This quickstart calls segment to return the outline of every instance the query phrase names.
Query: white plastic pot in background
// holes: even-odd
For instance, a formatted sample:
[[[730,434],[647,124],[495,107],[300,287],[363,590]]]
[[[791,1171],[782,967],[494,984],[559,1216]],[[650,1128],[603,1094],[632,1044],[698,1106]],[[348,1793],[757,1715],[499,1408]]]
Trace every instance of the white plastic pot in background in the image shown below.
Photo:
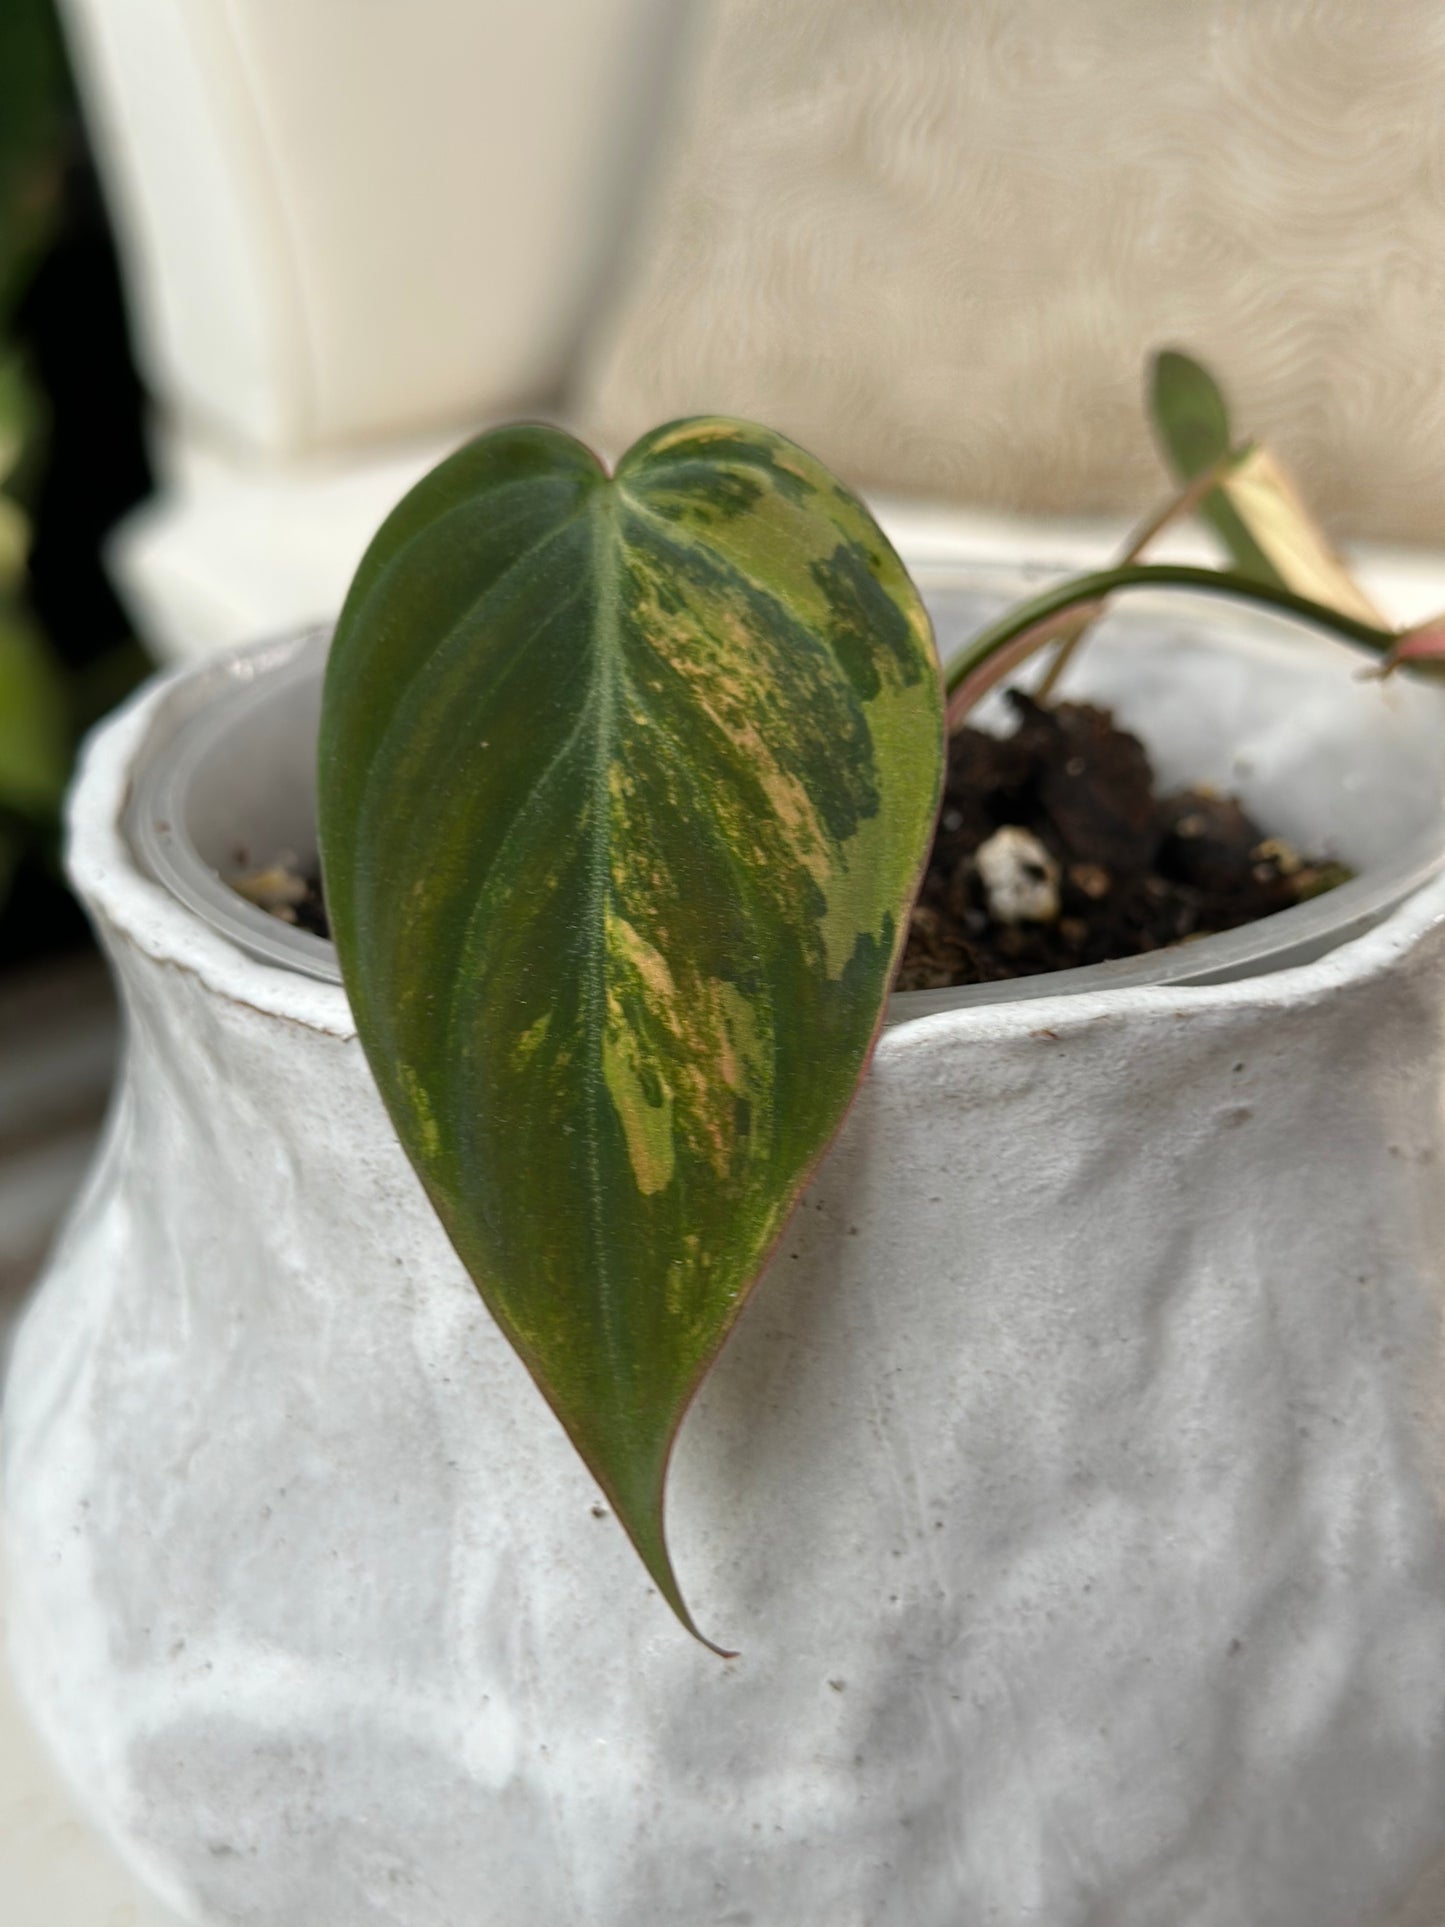
[[[262,962],[260,916],[191,888],[234,838],[307,838],[305,677],[295,670],[279,723],[242,750],[243,717],[288,675],[286,649],[149,692],[93,740],[73,809],[72,868],[117,964],[132,1027],[126,1079],[99,1168],[16,1345],[4,1411],[14,1664],[31,1711],[93,1810],[162,1892],[200,1920],[277,1927],[476,1927],[477,1920],[695,1927],[1094,1927],[1436,1927],[1445,1913],[1445,1189],[1445,879],[1441,879],[1442,697],[1428,686],[1361,684],[1351,652],[1215,604],[1126,605],[1083,654],[1078,679],[1144,731],[1164,775],[1236,787],[1271,830],[1357,865],[1359,878],[1321,904],[1154,961],[1199,981],[1144,982],[1128,968],[938,1010],[899,999],[856,1108],[685,1426],[669,1490],[673,1548],[699,1622],[742,1654],[724,1664],[681,1633],[457,1263],[388,1128],[324,955]],[[181,816],[152,819],[147,875],[120,825],[179,755]],[[933,596],[945,640],[981,608],[963,594]],[[236,726],[208,733],[201,698],[222,687]]]
[[[148,381],[164,408],[252,454],[287,457],[379,438],[408,440],[553,394],[560,383],[626,225],[657,124],[681,9],[657,0],[189,0],[63,0],[62,10],[120,235]]]
[[[156,404],[157,495],[114,532],[108,560],[140,634],[163,661],[191,660],[334,609],[374,528],[399,494],[476,426],[555,402],[621,259],[688,45],[692,0],[59,0],[88,125],[116,225],[139,358]]]

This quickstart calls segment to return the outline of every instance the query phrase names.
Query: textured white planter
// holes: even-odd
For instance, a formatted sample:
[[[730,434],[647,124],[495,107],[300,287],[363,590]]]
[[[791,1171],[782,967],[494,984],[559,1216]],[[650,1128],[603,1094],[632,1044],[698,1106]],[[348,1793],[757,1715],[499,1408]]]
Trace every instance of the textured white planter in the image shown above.
[[[743,1650],[723,1664],[680,1633],[453,1258],[382,1117],[338,987],[251,959],[137,870],[117,827],[129,778],[169,695],[152,691],[94,739],[74,806],[72,865],[116,962],[131,1020],[128,1072],[100,1166],[18,1340],[4,1409],[14,1660],[27,1704],[90,1806],[162,1892],[198,1920],[270,1927],[1105,1927],[1440,1927],[1445,1883],[1445,880],[1429,882],[1364,935],[1310,962],[1227,983],[1053,991],[899,1022],[886,1031],[859,1104],[685,1428],[670,1494],[675,1552],[702,1625]],[[1236,780],[1285,833],[1317,832],[1374,873],[1439,807],[1445,729],[1431,690],[1355,686],[1346,654],[1210,612],[1217,648],[1171,603],[1179,635],[1151,651],[1131,615],[1085,657],[1089,679],[1143,713],[1163,763]]]

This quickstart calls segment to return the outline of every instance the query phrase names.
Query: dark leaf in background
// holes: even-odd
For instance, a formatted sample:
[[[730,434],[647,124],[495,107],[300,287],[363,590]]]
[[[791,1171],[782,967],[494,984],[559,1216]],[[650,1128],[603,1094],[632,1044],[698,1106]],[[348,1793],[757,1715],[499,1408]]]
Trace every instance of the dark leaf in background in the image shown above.
[[[84,923],[59,881],[57,808],[77,735],[131,688],[146,667],[102,567],[101,544],[117,520],[151,489],[142,435],[142,394],[130,356],[114,248],[69,88],[61,41],[48,0],[0,0],[0,664],[0,969],[84,942]]]

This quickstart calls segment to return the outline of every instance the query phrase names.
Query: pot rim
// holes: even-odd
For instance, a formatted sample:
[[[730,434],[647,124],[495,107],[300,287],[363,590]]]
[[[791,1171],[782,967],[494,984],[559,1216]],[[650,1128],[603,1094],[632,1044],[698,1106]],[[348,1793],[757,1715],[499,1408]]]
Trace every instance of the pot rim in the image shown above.
[[[155,678],[94,732],[86,746],[69,808],[69,868],[78,892],[109,925],[176,963],[198,954],[212,968],[225,958],[224,977],[260,978],[266,1007],[337,1034],[355,1034],[332,944],[271,917],[230,888],[177,829],[186,782],[207,754],[250,710],[285,686],[311,680],[325,653],[330,626],[322,625]],[[1408,840],[1390,863],[1374,866],[1325,895],[1231,931],[1149,955],[994,984],[894,993],[884,1023],[893,1032],[922,1020],[1007,1011],[1059,1002],[1077,1017],[1124,1008],[1141,994],[1191,992],[1292,978],[1343,950],[1355,951],[1422,894],[1445,902],[1445,818]],[[1055,570],[937,565],[915,571],[923,588],[976,587],[984,572],[1025,582],[1053,575]]]

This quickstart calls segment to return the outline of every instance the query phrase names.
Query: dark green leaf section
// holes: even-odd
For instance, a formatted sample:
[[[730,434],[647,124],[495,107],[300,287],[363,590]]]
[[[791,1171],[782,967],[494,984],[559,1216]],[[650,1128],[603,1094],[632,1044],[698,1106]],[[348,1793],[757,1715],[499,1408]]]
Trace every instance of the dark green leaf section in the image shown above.
[[[1153,358],[1150,383],[1150,409],[1163,451],[1180,482],[1190,483],[1233,453],[1241,459],[1249,452],[1249,443],[1234,449],[1226,398],[1209,370],[1180,350],[1166,349]],[[1198,511],[1219,537],[1239,574],[1279,587],[1289,586],[1263,551],[1223,489],[1215,488],[1206,496]]]
[[[478,1288],[608,1494],[661,1590],[690,1627],[663,1539],[662,1502],[667,1457],[684,1411],[855,1092],[886,1000],[936,811],[942,764],[941,690],[927,617],[899,561],[862,506],[799,447],[749,423],[709,418],[671,424],[638,442],[610,479],[588,450],[555,429],[526,425],[481,437],[428,476],[387,520],[361,565],[337,630],[326,686],[320,758],[321,832],[329,906],[358,1029],[397,1129]]]

